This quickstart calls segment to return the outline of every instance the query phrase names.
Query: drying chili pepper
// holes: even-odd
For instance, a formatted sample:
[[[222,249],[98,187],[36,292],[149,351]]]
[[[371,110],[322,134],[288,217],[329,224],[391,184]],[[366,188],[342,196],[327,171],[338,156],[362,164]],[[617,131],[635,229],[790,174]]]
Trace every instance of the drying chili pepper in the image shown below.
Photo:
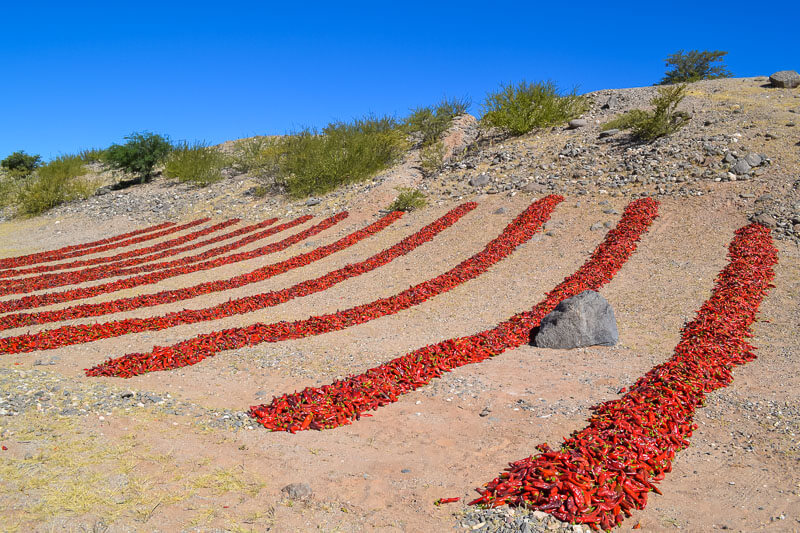
[[[87,251],[87,249],[98,247],[132,237],[175,226],[173,222],[168,222],[153,226],[88,243],[66,246],[58,249],[34,253],[21,256],[0,259],[0,269],[12,268],[20,266],[60,260],[72,252],[83,251],[82,255],[96,253],[93,251]],[[190,223],[196,225],[208,221],[208,217],[194,221]],[[147,236],[146,240],[160,237],[160,233],[154,236]],[[132,243],[117,244],[116,246],[127,246]]]
[[[478,490],[480,497],[469,503],[496,506],[505,503],[550,512],[561,520],[587,524],[594,529],[610,529],[631,515],[631,510],[645,508],[650,490],[660,494],[654,483],[671,471],[671,463],[676,453],[689,445],[689,438],[697,427],[693,420],[695,410],[702,405],[707,394],[731,383],[733,367],[754,360],[753,347],[746,341],[762,300],[772,286],[777,254],[768,229],[762,225],[751,224],[738,230],[729,247],[729,264],[718,274],[711,297],[702,305],[694,319],[682,328],[680,341],[671,359],[655,367],[633,384],[621,398],[595,406],[587,427],[566,439],[558,451],[550,451],[512,463],[501,475]],[[558,505],[541,493],[528,491],[527,487],[543,480],[545,470],[562,480],[578,473],[588,481],[589,505],[571,507],[566,502],[571,493],[568,486],[555,487]]]
[[[555,206],[562,201],[563,197],[552,195],[533,203],[509,224],[498,237],[492,240],[484,249],[443,274],[414,286],[396,295],[327,315],[313,316],[304,320],[268,324],[260,323],[201,335],[171,346],[155,347],[151,353],[135,353],[109,360],[86,371],[87,376],[106,376],[129,377],[147,372],[166,370],[195,364],[222,351],[269,342],[300,338],[343,329],[407,309],[479,276],[513,252],[517,247],[531,238],[548,219]],[[107,334],[104,327],[104,331],[96,331],[95,339]],[[335,283],[336,279],[332,277],[319,284]],[[126,322],[126,327],[131,327],[132,322]]]
[[[308,387],[302,391],[273,398],[269,404],[251,407],[250,414],[267,429],[296,432],[309,414],[313,414],[313,421],[308,424],[308,429],[327,429],[349,424],[363,413],[397,401],[401,395],[420,387],[446,372],[461,366],[482,361],[528,342],[531,329],[562,300],[589,289],[596,289],[610,281],[636,249],[636,243],[657,215],[657,202],[647,198],[632,202],[626,209],[617,227],[610,231],[585,264],[546,295],[545,299],[530,311],[517,314],[492,329],[464,337],[447,340],[421,348],[363,373],[320,387]],[[549,497],[535,489],[546,491],[558,490],[557,483],[547,483],[548,479],[557,475],[557,470],[544,470],[545,476],[532,486],[537,494]],[[564,502],[551,500],[550,504],[556,510]],[[204,346],[191,345],[194,350],[208,349]],[[553,202],[560,201],[560,197],[547,197]],[[186,356],[169,353],[176,358]],[[154,359],[161,353],[154,351]],[[198,357],[193,350],[190,357]]]
[[[193,241],[199,237],[221,229],[238,221],[238,219],[233,219],[220,225],[215,225],[210,228],[146,247],[132,250],[114,255],[51,265],[44,265],[25,269],[9,270],[0,273],[0,277],[5,278],[34,273],[51,272],[58,270],[77,268],[107,263],[114,263],[106,267],[116,269],[151,262],[161,258],[176,255],[258,230],[274,224],[278,219],[274,218],[250,225],[198,242],[193,242],[187,246],[177,247],[178,245]],[[2,284],[8,284],[21,280],[3,280]],[[39,279],[30,277],[23,280]],[[218,255],[226,250],[213,254]],[[80,272],[87,272],[86,268]]]
[[[280,241],[255,249],[184,266],[176,266],[147,274],[125,278],[89,287],[73,289],[61,292],[47,293],[8,300],[0,301],[0,312],[7,312],[92,297],[98,295],[154,283],[176,276],[211,269],[281,251],[336,224],[348,216],[347,211],[328,218],[319,223]],[[312,217],[307,215],[267,230],[274,234],[303,223]]]
[[[434,503],[434,505],[438,506],[442,504],[453,503],[460,501],[462,499],[459,497],[452,497],[450,498],[441,498],[437,499]]]

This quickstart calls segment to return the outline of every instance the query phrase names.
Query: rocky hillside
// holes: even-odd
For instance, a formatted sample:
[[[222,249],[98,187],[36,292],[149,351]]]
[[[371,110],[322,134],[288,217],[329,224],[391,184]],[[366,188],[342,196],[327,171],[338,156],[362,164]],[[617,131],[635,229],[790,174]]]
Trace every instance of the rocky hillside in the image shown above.
[[[746,215],[775,229],[776,237],[800,240],[800,89],[771,88],[766,77],[711,80],[692,84],[680,108],[692,115],[687,125],[674,134],[651,143],[636,143],[627,132],[601,130],[601,126],[620,113],[633,109],[646,109],[657,88],[653,87],[607,90],[587,94],[592,103],[590,110],[569,125],[512,138],[481,129],[472,116],[457,118],[445,138],[447,161],[441,171],[425,176],[421,170],[419,152],[410,150],[402,164],[368,182],[346,187],[324,197],[295,202],[277,194],[258,199],[254,194],[258,181],[230,169],[225,180],[203,189],[158,179],[151,184],[118,191],[101,190],[98,196],[53,210],[48,217],[81,215],[102,220],[124,215],[138,221],[169,220],[203,213],[255,219],[274,214],[286,216],[308,213],[323,214],[345,209],[373,210],[387,206],[399,185],[421,188],[435,204],[484,195],[557,192],[580,196],[687,196],[718,195],[737,205]]]

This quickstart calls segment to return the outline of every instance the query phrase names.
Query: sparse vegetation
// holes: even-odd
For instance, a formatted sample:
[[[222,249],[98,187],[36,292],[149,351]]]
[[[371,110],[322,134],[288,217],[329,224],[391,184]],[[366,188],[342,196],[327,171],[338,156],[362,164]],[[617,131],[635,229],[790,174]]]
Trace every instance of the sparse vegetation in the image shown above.
[[[466,98],[460,99],[455,98],[451,99],[445,98],[434,106],[426,106],[413,109],[411,113],[403,122],[403,128],[407,133],[420,136],[420,142],[423,147],[433,145],[449,127],[454,117],[465,114],[471,102]]]
[[[409,212],[424,207],[427,203],[424,193],[418,189],[406,188],[397,188],[399,193],[397,197],[387,208],[391,211],[404,211]]]
[[[108,148],[104,156],[104,161],[113,167],[135,175],[139,178],[141,184],[151,180],[156,166],[164,161],[173,148],[171,143],[167,137],[149,132],[137,132],[124,137],[127,141],[124,145],[114,144]]]
[[[407,146],[405,135],[392,117],[368,117],[350,122],[340,122],[329,124],[321,133],[308,129],[287,137],[282,142],[284,150],[279,159],[279,182],[284,185],[291,196],[300,197],[326,193],[341,185],[361,181],[390,166],[400,157]]]
[[[686,112],[678,111],[677,107],[685,97],[687,86],[683,84],[662,87],[658,88],[658,93],[651,101],[654,110],[648,111],[637,109],[625,113],[615,118],[603,125],[602,130],[617,129],[631,130],[633,138],[640,141],[652,141],[658,138],[674,133],[686,124],[690,117]]]
[[[106,149],[92,148],[80,150],[78,155],[83,162],[88,163],[103,162],[107,151]]]
[[[235,168],[252,176],[264,180],[274,179],[279,171],[279,161],[285,150],[283,137],[253,137],[237,141],[234,146],[233,164]]]
[[[10,178],[24,178],[31,174],[34,170],[40,166],[41,162],[41,155],[29,155],[24,151],[17,151],[8,156],[0,162],[0,168],[4,169]]]
[[[57,158],[41,167],[24,181],[16,192],[15,202],[19,207],[20,214],[34,216],[42,213],[56,206],[74,199],[89,196],[91,188],[90,184],[81,178],[88,172],[80,156],[66,155]]]
[[[665,65],[672,68],[666,71],[665,76],[658,84],[663,85],[695,82],[700,80],[732,77],[730,73],[721,62],[727,51],[703,51],[693,50],[686,52],[680,50],[666,58]],[[721,63],[716,65],[713,63]]]
[[[189,182],[204,186],[222,179],[222,170],[229,162],[229,158],[224,154],[215,148],[209,147],[206,143],[200,142],[190,143],[184,142],[173,149],[166,160],[164,174],[168,178],[178,179],[182,182]]]
[[[575,90],[563,95],[552,81],[530,83],[523,81],[517,84],[502,85],[499,91],[488,94],[484,102],[482,121],[484,125],[505,130],[513,135],[521,135],[536,129],[561,124],[575,118],[588,109],[588,104],[585,98],[576,94]]]
[[[445,153],[445,149],[444,144],[440,141],[423,147],[420,152],[420,165],[423,172],[426,176],[431,175],[439,171],[443,165]]]

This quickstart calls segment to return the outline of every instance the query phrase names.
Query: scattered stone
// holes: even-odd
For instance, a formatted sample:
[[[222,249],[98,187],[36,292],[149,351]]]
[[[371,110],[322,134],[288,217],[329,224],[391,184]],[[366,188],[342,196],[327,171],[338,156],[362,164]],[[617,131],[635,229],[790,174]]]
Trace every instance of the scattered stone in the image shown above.
[[[568,129],[576,129],[580,128],[585,127],[588,125],[588,121],[584,119],[574,119],[568,122]]]
[[[760,213],[752,218],[752,221],[763,225],[769,228],[774,228],[776,224],[775,223],[775,219],[772,215],[765,213]]]
[[[292,483],[282,488],[281,492],[285,494],[290,500],[308,500],[312,495],[312,488],[306,483]]]
[[[487,185],[489,183],[490,179],[488,175],[483,173],[474,177],[469,180],[469,185],[475,187],[479,187]]]
[[[755,198],[755,195],[751,193],[744,193],[740,194],[740,197],[744,199],[750,199]]]
[[[491,410],[488,405],[482,409],[482,410],[479,414],[480,417],[484,417],[488,416],[491,412]]]
[[[756,167],[762,164],[763,161],[761,155],[753,153],[750,153],[745,156],[744,161],[752,167]]]
[[[601,107],[601,109],[613,109],[617,107],[619,102],[619,96],[613,93]]]
[[[493,212],[493,214],[497,215],[501,215],[506,213],[506,209],[504,207],[500,207]]]
[[[751,165],[747,163],[748,162],[743,159],[738,161],[731,169],[732,172],[737,175],[745,175],[749,173],[752,169]]]
[[[618,342],[618,332],[612,307],[604,297],[595,291],[587,290],[573,297],[564,300],[550,313],[543,318],[538,332],[535,337],[535,345],[539,347],[559,349],[567,349],[597,345],[612,346]]]
[[[590,231],[597,231],[602,229],[604,227],[603,226],[602,222],[596,222],[590,226]]]
[[[600,131],[599,138],[604,138],[612,136],[617,134],[620,130],[616,128],[612,128],[604,131]]]
[[[411,471],[411,469],[405,468],[403,469],[401,469],[401,473],[410,473]]]
[[[786,88],[794,88],[800,86],[800,74],[792,70],[784,70],[772,74],[768,79],[773,87]]]
[[[321,203],[321,199],[317,198],[311,198],[305,202],[305,205],[308,206],[313,206],[317,205]]]

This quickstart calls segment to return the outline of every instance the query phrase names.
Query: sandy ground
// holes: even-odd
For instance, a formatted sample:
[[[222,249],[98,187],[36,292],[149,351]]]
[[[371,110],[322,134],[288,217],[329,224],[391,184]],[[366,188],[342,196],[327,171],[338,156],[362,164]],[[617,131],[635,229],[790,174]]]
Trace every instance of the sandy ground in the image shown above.
[[[472,497],[474,488],[494,477],[508,462],[530,455],[539,442],[554,444],[585,425],[591,405],[617,396],[619,390],[671,355],[681,328],[709,295],[734,230],[748,222],[740,212],[736,184],[717,184],[714,194],[698,198],[662,201],[659,217],[630,260],[602,292],[615,309],[620,335],[619,346],[565,351],[522,347],[484,363],[463,367],[350,426],[322,432],[272,433],[262,429],[214,428],[202,418],[146,407],[104,409],[101,404],[84,414],[61,417],[46,410],[0,418],[0,442],[9,449],[0,453],[0,501],[7,510],[0,517],[0,530],[213,531],[452,531],[464,504],[434,507],[437,497]],[[606,231],[589,231],[592,223],[618,220],[596,199],[569,198],[557,208],[546,229],[484,275],[412,309],[339,332],[227,352],[189,368],[140,376],[129,380],[85,378],[81,370],[108,357],[175,342],[198,333],[261,321],[291,320],[345,308],[393,294],[445,271],[480,249],[534,198],[520,195],[478,197],[480,206],[431,242],[377,270],[342,283],[327,291],[255,313],[49,351],[0,357],[0,369],[33,369],[78,387],[102,385],[110,396],[127,389],[164,395],[208,409],[241,411],[283,393],[358,372],[426,344],[482,330],[539,301],[544,293],[581,265]],[[714,394],[696,416],[700,427],[661,486],[664,496],[652,495],[647,508],[622,524],[625,531],[638,523],[646,531],[690,530],[800,531],[800,361],[800,305],[800,249],[783,240],[775,283],[754,330],[759,359],[737,370],[734,385]],[[444,213],[452,204],[415,211],[374,237],[304,268],[236,290],[113,316],[150,316],[180,309],[204,307],[233,297],[291,286],[382,250]],[[3,257],[51,248],[130,230],[124,222],[92,225],[75,216],[59,221],[37,219],[0,225]],[[87,301],[96,301],[223,278],[281,260],[332,241],[375,219],[366,204],[337,226],[284,252]],[[308,483],[314,491],[310,501],[291,501],[280,490],[295,481]],[[306,227],[309,223],[258,243],[273,242]],[[609,197],[610,206],[621,212],[627,200]],[[52,325],[6,331],[6,335],[46,329]],[[13,473],[45,481],[24,485]],[[33,367],[36,360],[53,361],[53,365]]]

